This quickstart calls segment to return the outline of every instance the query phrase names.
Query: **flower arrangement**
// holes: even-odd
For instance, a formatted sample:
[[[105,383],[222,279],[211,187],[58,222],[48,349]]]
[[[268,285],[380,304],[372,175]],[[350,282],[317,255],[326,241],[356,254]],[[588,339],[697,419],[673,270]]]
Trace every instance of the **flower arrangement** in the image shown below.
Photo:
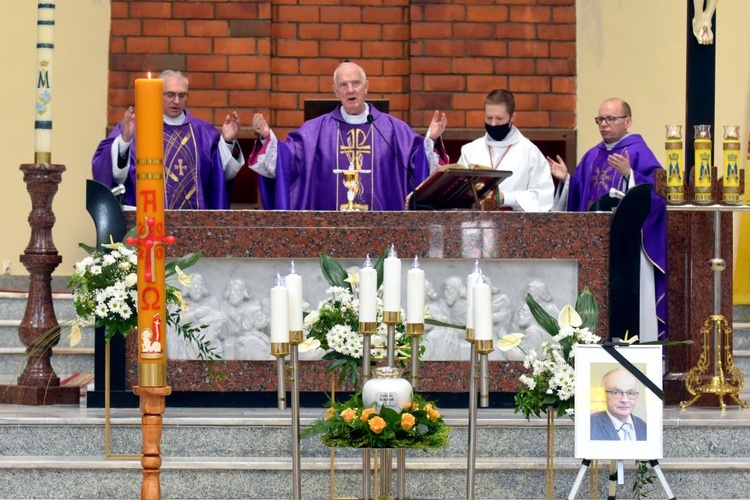
[[[93,322],[95,327],[104,327],[106,341],[110,341],[115,335],[127,336],[138,325],[137,304],[137,250],[123,243],[102,244],[103,249],[96,249],[83,244],[78,245],[91,254],[75,264],[74,272],[68,285],[72,292],[76,315],[71,324],[70,344],[76,346],[81,340],[81,327]],[[199,359],[220,359],[215,347],[199,333],[206,325],[195,326],[190,323],[181,323],[180,318],[185,306],[181,291],[174,285],[167,283],[165,287],[167,310],[167,324],[175,328],[178,334],[197,345]],[[181,270],[196,264],[203,252],[194,252],[174,261],[168,262],[165,266],[165,274],[167,278],[174,277],[184,286],[189,286],[192,279]]]
[[[447,445],[450,429],[444,422],[441,415],[435,404],[426,400],[418,394],[413,394],[412,403],[399,412],[384,405],[378,413],[374,407],[364,408],[361,393],[357,393],[344,403],[331,401],[324,416],[316,420],[311,427],[304,430],[301,436],[306,437],[322,434],[321,440],[324,445],[331,447],[370,448],[440,448]]]
[[[526,300],[532,314],[539,324],[543,328],[553,337],[553,342],[542,342],[542,353],[538,354],[535,349],[525,352],[524,367],[531,370],[531,375],[520,375],[520,386],[515,396],[515,413],[521,412],[528,420],[532,414],[539,417],[542,412],[555,407],[559,416],[566,415],[574,417],[574,394],[575,390],[574,353],[573,347],[577,344],[597,344],[602,339],[592,332],[596,326],[598,318],[598,310],[593,295],[586,287],[578,297],[575,308],[569,305],[564,306],[556,320],[548,313],[527,293]]]
[[[348,272],[335,260],[321,252],[319,259],[321,270],[327,281],[331,286],[327,291],[328,297],[319,303],[318,308],[305,315],[303,327],[306,339],[304,349],[319,347],[327,352],[322,359],[331,361],[327,373],[339,370],[339,384],[349,381],[354,388],[358,386],[363,353],[363,336],[358,332],[359,324],[358,277],[356,271]],[[382,322],[383,312],[382,297],[377,297],[377,332],[371,336],[371,359],[382,359],[386,353],[387,326]],[[406,334],[404,324],[396,325],[394,354],[397,359],[402,360],[408,359],[411,354],[411,337]],[[374,266],[377,272],[377,281],[379,289],[383,279],[383,261],[388,253],[384,252]]]

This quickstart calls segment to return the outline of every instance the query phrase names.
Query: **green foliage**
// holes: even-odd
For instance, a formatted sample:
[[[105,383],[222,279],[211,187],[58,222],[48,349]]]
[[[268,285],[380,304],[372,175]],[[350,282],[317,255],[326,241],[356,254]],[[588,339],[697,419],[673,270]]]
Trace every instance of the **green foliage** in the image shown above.
[[[636,474],[632,489],[636,500],[647,498],[649,493],[654,492],[653,484],[656,477],[649,467],[649,463],[646,461],[636,461]]]
[[[442,417],[434,404],[415,393],[410,406],[398,412],[384,406],[378,414],[374,408],[363,408],[361,393],[357,393],[344,403],[330,401],[325,416],[318,419],[300,434],[302,438],[321,434],[321,442],[325,445],[331,447],[364,448],[443,448],[448,442],[450,429],[443,421]]]

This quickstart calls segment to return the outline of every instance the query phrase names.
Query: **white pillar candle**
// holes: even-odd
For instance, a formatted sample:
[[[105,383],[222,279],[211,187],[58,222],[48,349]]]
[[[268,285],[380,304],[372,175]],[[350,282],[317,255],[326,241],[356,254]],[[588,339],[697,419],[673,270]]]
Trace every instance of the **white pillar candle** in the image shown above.
[[[424,323],[425,280],[425,273],[419,266],[418,258],[415,255],[414,264],[407,274],[407,299],[406,322],[410,324],[415,324]]]
[[[277,283],[271,290],[270,296],[271,306],[271,343],[288,343],[290,338],[289,333],[289,314],[288,310],[289,298],[288,290],[284,285],[283,279],[277,274]]]
[[[285,285],[288,291],[288,326],[290,331],[299,331],[303,330],[303,313],[302,309],[303,297],[303,288],[302,277],[295,272],[294,262],[292,262],[290,273],[284,279]]]
[[[364,267],[360,270],[359,283],[359,322],[363,322],[372,323],[376,322],[377,304],[377,271],[371,265],[368,254]]]
[[[491,291],[490,287],[487,283],[480,279],[473,287],[474,311],[473,309],[474,329],[474,337],[475,341],[488,340],[492,340],[492,328],[493,330],[491,303]]]
[[[38,4],[37,39],[37,46],[35,120],[35,163],[51,163],[52,121],[52,86],[54,42],[55,0],[40,0]]]
[[[401,261],[397,256],[394,248],[392,244],[389,256],[384,261],[384,276],[383,285],[384,289],[383,293],[384,311],[389,312],[400,312],[401,308],[400,304],[401,280]]]
[[[466,303],[467,307],[466,318],[466,328],[469,329],[474,328],[474,322],[473,309],[474,305],[473,294],[473,290],[481,275],[481,270],[479,266],[479,262],[475,261],[473,270],[467,277],[466,287],[467,299]]]

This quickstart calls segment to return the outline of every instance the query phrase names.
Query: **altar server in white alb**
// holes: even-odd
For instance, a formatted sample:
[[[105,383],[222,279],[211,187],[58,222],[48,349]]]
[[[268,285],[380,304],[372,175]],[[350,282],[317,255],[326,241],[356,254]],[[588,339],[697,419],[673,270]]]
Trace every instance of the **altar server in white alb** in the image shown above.
[[[497,89],[489,93],[485,101],[485,135],[462,147],[459,163],[465,166],[475,164],[493,168],[513,171],[512,175],[500,183],[495,195],[499,204],[519,211],[534,212],[548,211],[552,208],[554,193],[554,186],[548,162],[538,148],[521,133],[513,124],[516,117],[514,95],[506,90]]]

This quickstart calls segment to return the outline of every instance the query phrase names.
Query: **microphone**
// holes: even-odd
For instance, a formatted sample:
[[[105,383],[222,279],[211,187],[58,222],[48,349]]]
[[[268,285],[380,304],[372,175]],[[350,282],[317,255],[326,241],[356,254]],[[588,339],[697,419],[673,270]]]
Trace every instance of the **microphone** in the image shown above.
[[[412,168],[406,165],[389,142],[382,133],[374,122],[374,116],[369,112],[366,118],[367,122],[372,124],[372,126],[380,136],[389,149],[390,149],[397,161],[399,166],[405,171],[407,175],[408,189],[411,193],[410,204],[410,210],[417,210],[417,205],[416,184]]]

